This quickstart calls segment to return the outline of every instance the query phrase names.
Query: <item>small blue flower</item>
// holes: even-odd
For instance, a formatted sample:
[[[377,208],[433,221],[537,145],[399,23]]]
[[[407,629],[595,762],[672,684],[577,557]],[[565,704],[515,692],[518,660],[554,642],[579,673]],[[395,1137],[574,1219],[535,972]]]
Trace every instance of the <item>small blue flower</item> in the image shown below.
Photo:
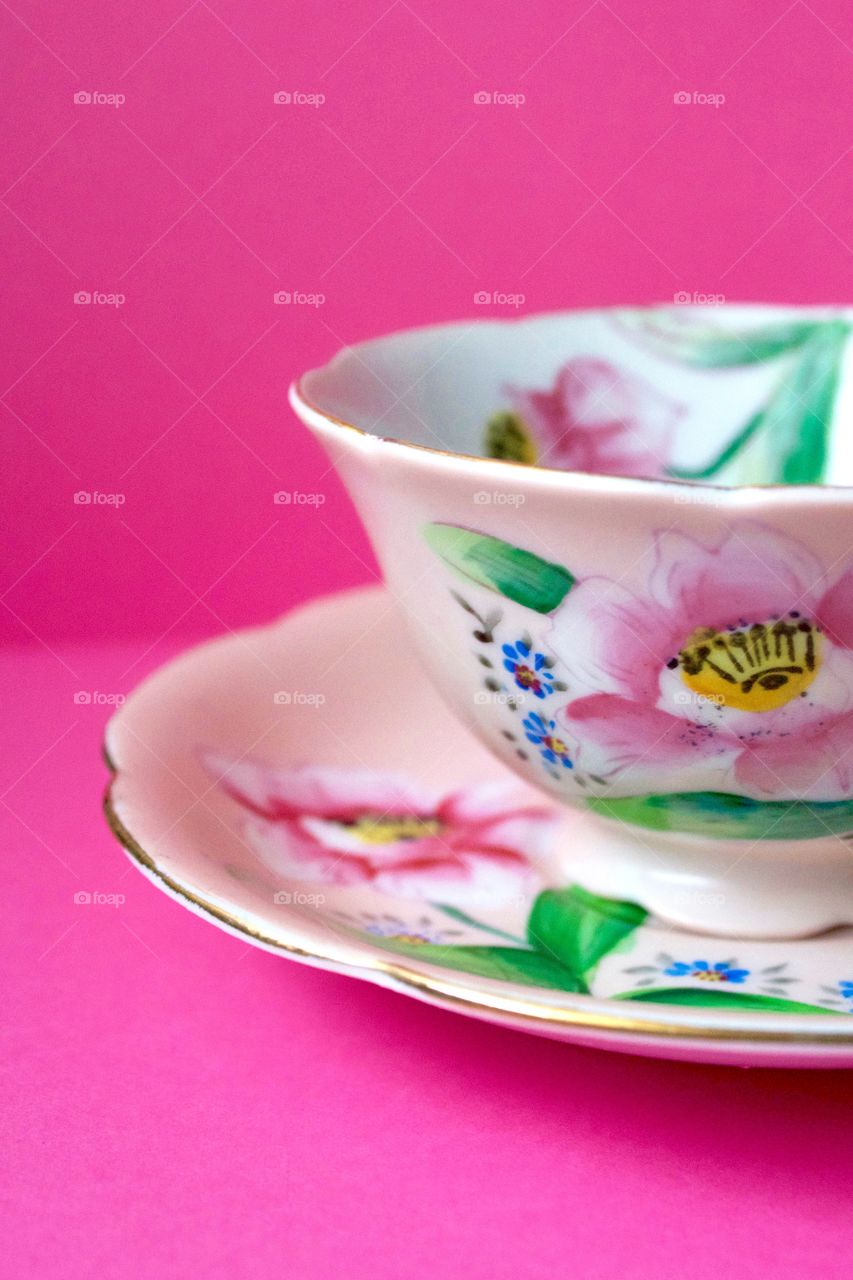
[[[838,988],[842,998],[853,1001],[853,979],[849,980],[841,980],[838,984]]]
[[[719,962],[712,965],[706,960],[699,959],[690,963],[684,962],[675,962],[663,971],[666,975],[676,977],[691,977],[710,982],[728,982],[738,984],[742,984],[749,975],[751,970],[731,967],[731,962]]]
[[[436,944],[444,941],[444,935],[434,930],[430,931],[423,928],[410,929],[403,926],[372,923],[366,926],[366,933],[385,939],[411,945],[415,945],[431,943]]]
[[[556,734],[557,726],[554,719],[547,720],[532,711],[523,719],[523,726],[528,741],[539,748],[542,758],[550,764],[561,764],[566,768],[573,769],[573,763],[569,755],[569,749],[566,743]]]
[[[502,649],[504,656],[504,667],[513,677],[517,686],[542,700],[553,691],[554,677],[546,664],[546,656],[538,652],[531,654],[530,646],[522,640],[518,640],[514,645],[503,644]]]

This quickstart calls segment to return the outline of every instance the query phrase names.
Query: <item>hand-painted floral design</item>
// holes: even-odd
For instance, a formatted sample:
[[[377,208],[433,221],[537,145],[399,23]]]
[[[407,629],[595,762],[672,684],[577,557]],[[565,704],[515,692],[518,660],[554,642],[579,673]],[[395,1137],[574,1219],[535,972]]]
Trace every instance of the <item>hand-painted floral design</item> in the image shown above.
[[[853,1014],[853,979],[843,979],[831,984],[822,984],[821,989],[822,994],[819,998],[819,1003],[834,1012],[843,1012]]]
[[[693,991],[692,999],[702,1000],[701,992],[707,992],[708,1003],[717,1000],[718,995],[734,987],[742,988],[748,985],[750,998],[785,1000],[792,998],[791,988],[801,984],[801,979],[789,971],[788,961],[742,965],[734,958],[713,962],[703,959],[687,961],[679,960],[670,954],[662,952],[653,958],[627,967],[622,971],[634,979],[633,996],[643,992],[643,999],[658,995],[665,1003],[670,992]],[[665,979],[678,979],[676,986]],[[701,985],[695,987],[684,984],[695,982]]]
[[[393,774],[319,766],[301,766],[279,769],[255,761],[229,759],[208,752],[205,763],[222,788],[250,812],[244,833],[248,843],[271,871],[296,880],[340,886],[368,885],[388,896],[459,906],[497,903],[515,897],[537,880],[535,861],[545,851],[554,820],[554,811],[520,800],[515,788],[503,781],[476,784],[443,797],[414,781]]]
[[[766,483],[815,484],[825,478],[838,407],[839,393],[851,330],[848,317],[838,310],[772,319],[746,328],[708,322],[706,315],[694,322],[688,308],[623,311],[619,323],[665,358],[672,359],[688,369],[715,371],[725,379],[727,371],[780,362],[776,380],[762,404],[746,406],[743,424],[702,466],[690,468],[670,467],[671,476],[696,480],[724,477],[727,483]],[[750,446],[763,435],[763,443],[757,450]]]
[[[374,936],[410,945],[445,945],[453,942],[452,936],[448,936],[448,931],[428,930],[422,927],[414,930],[408,928],[404,925],[395,926],[379,923],[375,923],[365,926],[365,932]]]
[[[537,713],[531,712],[523,719],[523,725],[528,741],[537,746],[543,759],[552,764],[560,764],[565,768],[570,769],[574,766],[566,742],[559,736],[556,721],[552,719],[545,719]]]
[[[659,790],[662,775],[672,791],[736,791],[759,798],[833,800],[853,793],[853,568],[832,576],[796,539],[754,521],[743,521],[710,546],[672,529],[655,535],[654,564],[644,596],[610,579],[591,577],[579,582],[556,611],[549,639],[552,650],[571,672],[573,687],[584,690],[559,715],[581,766],[608,779],[615,795]]]
[[[684,408],[634,373],[596,357],[570,359],[560,370],[552,387],[545,390],[507,389],[515,414],[500,415],[512,431],[515,443],[512,455],[518,460],[561,469],[617,475],[654,477],[665,475],[675,427]],[[497,438],[490,449],[487,432],[487,447],[492,456],[503,454]]]
[[[380,914],[363,911],[355,913],[334,910],[332,915],[347,927],[375,937],[407,945],[459,945],[464,933],[463,929],[442,927],[432,917],[420,915],[414,921],[386,913]]]
[[[517,687],[541,699],[546,698],[553,690],[555,678],[548,666],[549,661],[544,654],[532,651],[530,645],[523,640],[518,640],[513,644],[503,644],[504,668],[512,675]]]
[[[747,969],[732,967],[733,961],[723,961],[712,964],[703,958],[690,962],[677,961],[663,971],[667,976],[678,977],[689,977],[708,982],[721,982],[742,984],[751,972]]]

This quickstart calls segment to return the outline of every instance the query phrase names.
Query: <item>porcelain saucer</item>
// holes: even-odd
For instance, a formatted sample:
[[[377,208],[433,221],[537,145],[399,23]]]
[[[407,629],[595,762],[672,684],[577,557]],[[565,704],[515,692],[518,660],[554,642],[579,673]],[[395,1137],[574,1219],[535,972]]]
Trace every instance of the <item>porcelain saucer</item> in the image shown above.
[[[573,882],[572,866],[596,854],[582,847],[575,813],[553,807],[488,753],[441,703],[406,645],[395,603],[381,587],[371,587],[315,601],[271,625],[210,641],[174,660],[143,683],[109,723],[105,750],[113,775],[105,803],[110,826],[140,870],[182,905],[256,945],[497,1024],[601,1048],[662,1057],[737,1064],[812,1067],[853,1066],[853,928],[797,941],[743,941],[689,933],[658,922],[632,901],[596,896]],[[538,749],[520,730],[512,745],[519,753]]]

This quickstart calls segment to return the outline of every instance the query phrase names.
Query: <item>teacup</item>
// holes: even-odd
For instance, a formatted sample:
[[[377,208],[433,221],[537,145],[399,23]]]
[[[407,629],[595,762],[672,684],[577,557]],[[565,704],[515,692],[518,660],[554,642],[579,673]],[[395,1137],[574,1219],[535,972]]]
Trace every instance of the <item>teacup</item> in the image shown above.
[[[573,312],[502,322],[463,322],[396,334],[346,349],[291,388],[293,409],[326,445],[365,521],[386,577],[435,686],[494,753],[531,783],[579,810],[572,876],[595,893],[635,900],[660,916],[688,928],[755,937],[806,935],[853,920],[853,371],[850,310],[732,305]]]

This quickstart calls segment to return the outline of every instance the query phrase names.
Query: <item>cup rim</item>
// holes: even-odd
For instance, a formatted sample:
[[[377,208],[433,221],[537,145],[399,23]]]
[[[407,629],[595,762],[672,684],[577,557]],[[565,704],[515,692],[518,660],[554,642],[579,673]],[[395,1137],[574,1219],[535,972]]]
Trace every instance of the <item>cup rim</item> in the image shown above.
[[[544,481],[560,486],[605,489],[611,493],[649,493],[658,487],[681,492],[712,491],[720,502],[744,496],[758,500],[778,494],[812,502],[823,493],[853,502],[853,485],[761,483],[742,485],[722,485],[704,481],[688,481],[673,477],[639,477],[580,471],[500,458],[493,458],[380,435],[336,415],[315,402],[306,391],[306,380],[330,370],[349,355],[405,337],[421,336],[462,329],[513,326],[552,318],[616,313],[626,311],[686,310],[673,303],[657,302],[637,305],[615,304],[597,307],[567,308],[508,317],[475,317],[397,329],[341,347],[324,363],[302,372],[289,385],[288,400],[298,417],[321,430],[331,428],[330,434],[352,432],[362,447],[411,455],[411,462],[429,465],[431,461],[440,466],[508,477],[513,475],[537,486]],[[726,310],[807,314],[832,311],[853,316],[849,305],[834,303],[797,304],[752,302],[731,302]],[[714,306],[691,307],[693,314],[715,312]]]

